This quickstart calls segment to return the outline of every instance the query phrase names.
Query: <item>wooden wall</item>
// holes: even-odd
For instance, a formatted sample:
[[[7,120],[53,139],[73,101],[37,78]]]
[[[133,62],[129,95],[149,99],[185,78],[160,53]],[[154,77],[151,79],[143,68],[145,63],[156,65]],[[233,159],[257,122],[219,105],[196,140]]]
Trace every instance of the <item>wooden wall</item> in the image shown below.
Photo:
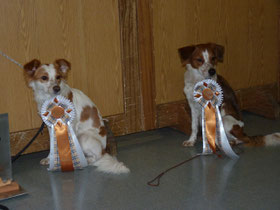
[[[183,75],[185,71],[181,64],[176,50],[183,46],[206,42],[214,42],[224,45],[226,49],[224,63],[218,66],[218,72],[224,76],[234,88],[241,102],[241,108],[262,114],[258,110],[271,110],[269,116],[279,116],[280,108],[276,114],[277,105],[271,96],[271,102],[265,103],[267,94],[279,84],[279,66],[278,61],[279,37],[278,26],[280,2],[276,0],[176,0],[17,0],[1,1],[0,14],[0,49],[21,63],[24,63],[36,57],[47,63],[57,58],[67,58],[73,66],[69,79],[70,85],[80,89],[93,99],[105,117],[109,120],[109,126],[116,136],[163,127],[172,126],[189,134],[191,120],[187,103],[183,94]],[[8,112],[10,119],[12,154],[18,152],[36,132],[40,122],[31,90],[27,88],[23,80],[22,69],[0,56],[0,113]],[[44,132],[28,150],[27,153],[49,149],[48,133]],[[252,87],[261,87],[259,91]],[[256,91],[259,100],[255,100]],[[248,94],[252,99],[248,103]],[[263,85],[268,85],[264,91]]]
[[[34,58],[38,58],[44,63],[48,63],[52,62],[57,58],[67,58],[72,64],[72,69],[70,73],[69,80],[70,85],[83,91],[95,102],[104,116],[115,115],[123,112],[123,93],[121,63],[121,57],[118,0],[79,0],[12,0],[10,1],[1,1],[0,12],[0,50],[4,52],[23,64]],[[0,85],[0,113],[9,112],[10,132],[20,131],[39,127],[41,122],[37,114],[36,104],[33,100],[32,91],[27,88],[23,79],[22,69],[9,61],[0,55],[0,76],[1,80]]]
[[[156,93],[156,103],[159,104],[167,103],[184,99],[183,90],[183,76],[185,69],[181,66],[179,58],[177,53],[177,49],[183,46],[207,42],[215,42],[225,46],[225,56],[224,63],[218,66],[218,72],[226,78],[235,90],[274,83],[278,81],[279,60],[278,53],[279,44],[278,25],[278,11],[280,3],[278,0],[225,0],[174,0],[170,1],[162,0],[152,0],[153,16],[154,57],[155,67]]]
[[[179,107],[185,107],[181,100],[185,99],[183,92],[183,75],[185,70],[181,65],[177,52],[178,48],[186,45],[207,42],[216,42],[225,46],[226,50],[224,63],[218,66],[218,72],[226,78],[235,90],[244,89],[278,82],[278,11],[280,2],[276,0],[259,0],[255,1],[231,0],[176,0],[170,1],[162,0],[20,0],[1,1],[0,14],[0,49],[22,64],[34,58],[39,58],[43,62],[49,63],[58,58],[66,58],[71,62],[73,67],[69,79],[70,85],[82,90],[94,100],[104,116],[108,116],[113,131],[119,135],[162,127],[159,118],[171,119],[161,112],[158,105],[176,102]],[[0,113],[9,112],[11,132],[23,131],[39,127],[40,122],[31,90],[26,87],[20,68],[0,55]],[[171,123],[166,121],[166,126]]]

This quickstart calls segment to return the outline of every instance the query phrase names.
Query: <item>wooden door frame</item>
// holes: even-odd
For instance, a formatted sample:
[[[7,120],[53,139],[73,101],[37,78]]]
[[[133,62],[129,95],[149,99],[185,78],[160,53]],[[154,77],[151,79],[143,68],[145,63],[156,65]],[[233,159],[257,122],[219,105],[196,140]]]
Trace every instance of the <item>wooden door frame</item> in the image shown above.
[[[150,1],[148,0],[119,0],[119,17],[120,25],[122,72],[123,76],[124,104],[124,126],[123,130],[120,134],[126,134],[140,131],[153,129],[156,127],[155,114],[155,103],[154,70],[153,59],[151,22]]]

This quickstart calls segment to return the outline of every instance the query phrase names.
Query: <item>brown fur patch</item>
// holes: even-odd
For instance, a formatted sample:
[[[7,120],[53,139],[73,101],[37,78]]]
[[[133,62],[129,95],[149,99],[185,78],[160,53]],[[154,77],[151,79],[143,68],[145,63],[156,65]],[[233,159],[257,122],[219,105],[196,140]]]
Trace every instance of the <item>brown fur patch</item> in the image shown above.
[[[34,76],[37,71],[38,67],[39,69],[41,65],[41,62],[39,60],[35,59],[33,59],[33,60],[29,62],[24,65],[24,74],[25,80],[27,84],[28,85],[31,81],[35,79]],[[46,76],[48,76],[47,74]]]
[[[71,90],[68,94],[67,98],[72,102],[73,102],[73,94]]]
[[[238,125],[234,125],[230,133],[238,139],[242,141],[248,146],[263,146],[265,145],[264,136],[248,136],[243,132],[243,128]]]
[[[61,79],[67,79],[67,77],[68,73],[71,68],[71,63],[64,59],[57,59],[56,61],[55,59],[54,66],[56,70],[56,75],[57,73],[56,77],[61,77]]]
[[[273,136],[280,139],[280,135],[276,133],[277,134],[273,134]]]
[[[85,108],[84,106],[82,113],[81,114],[80,121],[83,122],[89,119],[91,115],[91,107],[90,106],[86,106]]]
[[[56,75],[55,76],[57,82],[60,83],[62,79],[65,79],[66,81],[67,77],[67,73],[62,73],[57,66],[54,66],[56,71]]]
[[[40,67],[40,68],[36,70],[32,78],[30,79],[33,80],[37,80],[43,83],[46,82],[48,82],[49,78],[49,76],[45,69],[42,67]],[[44,79],[45,78],[47,79]]]
[[[245,143],[248,143],[250,140],[248,136],[247,138],[247,135],[243,132],[243,128],[238,125],[233,125],[232,130],[230,132],[233,136],[240,140],[241,140]]]
[[[103,137],[107,134],[107,132],[105,126],[101,126],[100,129],[99,135]]]
[[[107,153],[106,150],[107,149],[102,149],[102,155],[103,155]]]
[[[93,125],[92,126],[96,128],[99,128],[101,124],[100,119],[99,117],[97,108],[95,107],[85,106],[87,107],[84,107],[82,112],[81,114],[80,121],[83,122],[89,119],[90,117],[93,121]]]
[[[48,74],[43,67],[41,67],[39,68],[31,74],[29,73],[31,72],[23,74],[25,75],[26,82],[29,84],[32,81],[37,80],[43,83],[46,82],[48,82],[49,78],[49,75]]]
[[[223,105],[221,106],[224,110],[226,114],[226,115],[230,115],[234,117],[234,118],[238,120],[242,120],[242,116],[238,101],[234,91],[223,77],[219,75],[217,75],[217,82],[221,87],[223,91]]]
[[[248,137],[250,138],[250,142],[245,145],[249,146],[265,146],[265,143],[264,136],[250,136],[252,137]]]

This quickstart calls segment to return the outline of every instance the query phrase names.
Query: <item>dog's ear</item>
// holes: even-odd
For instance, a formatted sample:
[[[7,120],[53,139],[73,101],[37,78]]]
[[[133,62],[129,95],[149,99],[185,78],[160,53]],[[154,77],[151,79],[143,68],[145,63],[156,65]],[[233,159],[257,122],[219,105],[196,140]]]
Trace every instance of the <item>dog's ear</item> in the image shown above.
[[[62,72],[63,74],[67,74],[70,69],[71,69],[71,65],[70,62],[66,61],[68,60],[62,59],[59,59],[55,60],[54,64],[56,68]]]
[[[218,61],[221,62],[223,62],[224,54],[224,46],[216,44],[214,44],[214,47],[215,51],[214,49],[215,57],[216,55]]]
[[[38,69],[41,64],[41,62],[39,60],[35,59],[33,59],[33,60],[29,62],[24,65],[24,71],[27,77],[32,77],[37,69]]]
[[[188,46],[180,48],[179,47],[178,51],[181,61],[182,65],[185,66],[188,62],[189,64],[189,59],[193,53],[196,47],[192,45],[193,46]]]

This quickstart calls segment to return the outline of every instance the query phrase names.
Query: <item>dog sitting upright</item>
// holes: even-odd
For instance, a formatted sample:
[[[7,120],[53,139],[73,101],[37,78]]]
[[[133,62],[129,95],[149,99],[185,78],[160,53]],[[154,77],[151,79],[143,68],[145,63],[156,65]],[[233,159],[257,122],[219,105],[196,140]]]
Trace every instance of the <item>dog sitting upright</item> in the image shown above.
[[[242,116],[235,93],[224,78],[216,73],[215,67],[218,63],[223,61],[224,51],[224,47],[213,43],[209,43],[205,44],[201,44],[183,47],[178,50],[182,63],[187,69],[184,76],[184,84],[185,82],[184,92],[191,110],[191,114],[192,122],[191,127],[192,131],[189,139],[183,142],[183,146],[193,146],[196,140],[199,127],[201,120],[201,106],[193,100],[193,93],[195,84],[200,81],[206,79],[210,79],[214,80],[222,87],[224,98],[222,106],[220,108],[224,126],[228,139],[233,143],[245,143],[249,145],[275,145],[280,144],[280,133],[271,134],[266,136],[247,136],[243,131],[244,124],[242,121]]]
[[[47,100],[57,95],[61,95],[69,99],[74,105],[77,115],[72,125],[89,165],[97,166],[97,170],[109,173],[114,173],[116,174],[129,172],[129,170],[123,163],[119,162],[108,154],[104,153],[106,146],[106,139],[107,141],[106,131],[102,117],[95,104],[81,91],[70,87],[66,84],[66,80],[68,72],[71,68],[71,64],[64,59],[58,59],[52,64],[42,64],[39,60],[35,59],[24,65],[24,75],[28,84],[33,90],[35,99],[39,113],[45,100]],[[49,160],[50,159],[46,158],[40,162],[44,165],[48,164]]]

